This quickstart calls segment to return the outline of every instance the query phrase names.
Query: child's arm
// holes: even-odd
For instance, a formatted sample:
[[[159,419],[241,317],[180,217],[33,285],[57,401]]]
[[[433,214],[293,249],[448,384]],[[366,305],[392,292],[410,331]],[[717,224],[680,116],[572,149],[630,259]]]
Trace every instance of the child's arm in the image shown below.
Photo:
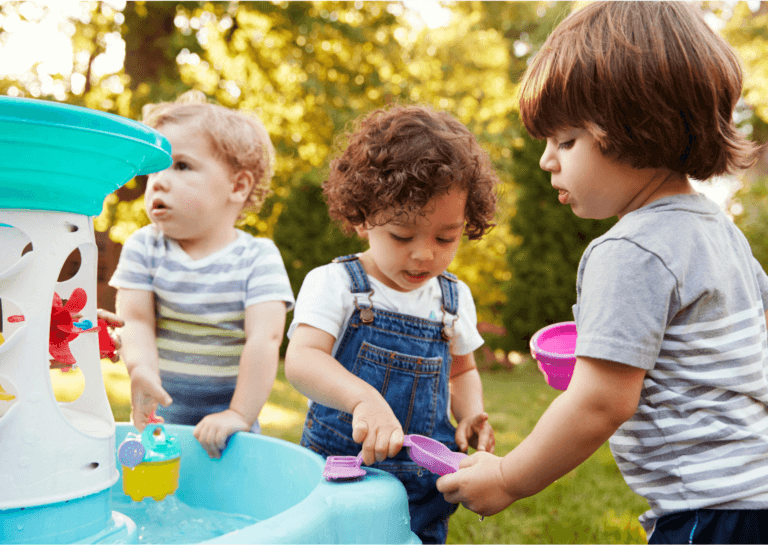
[[[347,370],[331,355],[335,339],[331,334],[306,324],[299,324],[291,338],[285,358],[285,369],[288,380],[302,393],[314,401],[326,406],[352,414],[353,440],[358,443],[362,442],[363,460],[368,465],[395,455],[400,451],[404,439],[402,427],[385,399],[375,388]]]
[[[246,340],[240,359],[237,384],[228,410],[208,415],[198,423],[193,433],[211,458],[220,458],[229,437],[237,431],[249,431],[259,415],[270,394],[277,372],[279,357],[279,350],[285,329],[286,307],[284,301],[268,301],[247,307],[245,317],[245,330]]]
[[[149,418],[159,403],[164,406],[170,405],[172,400],[162,387],[159,375],[159,363],[156,345],[154,295],[151,291],[124,289],[119,289],[117,295],[117,311],[125,322],[120,335],[122,343],[120,353],[131,379],[132,420],[137,429],[142,430],[149,422]]]
[[[484,410],[482,384],[478,370],[477,371],[473,352],[462,356],[453,355],[450,383],[451,387],[451,409],[458,424],[456,434],[456,441],[460,449],[465,452],[470,445],[477,450],[493,453],[495,449],[495,439],[492,427],[488,421],[488,415]]]
[[[572,379],[566,391],[553,401],[527,438],[503,458],[480,452],[464,460],[459,472],[439,478],[437,486],[449,502],[462,504],[469,509],[483,515],[492,515],[502,510],[514,502],[537,493],[579,465],[595,452],[616,430],[636,412],[646,371],[610,361],[579,357]]]

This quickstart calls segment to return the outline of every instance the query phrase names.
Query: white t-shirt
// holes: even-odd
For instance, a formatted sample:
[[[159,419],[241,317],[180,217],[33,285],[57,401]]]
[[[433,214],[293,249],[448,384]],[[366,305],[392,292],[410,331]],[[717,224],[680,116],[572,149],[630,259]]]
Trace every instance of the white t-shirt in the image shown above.
[[[456,333],[450,352],[455,355],[466,355],[480,347],[484,342],[477,329],[477,319],[475,306],[469,287],[459,280],[456,284],[458,295],[458,317],[448,314],[445,318],[442,309],[442,293],[438,279],[433,278],[420,288],[407,292],[401,292],[390,288],[369,275],[368,280],[374,292],[369,302],[369,293],[351,293],[351,281],[343,263],[331,263],[310,271],[305,277],[295,305],[293,319],[288,332],[289,339],[299,324],[306,324],[331,334],[336,340],[331,354],[335,355],[341,337],[355,308],[355,299],[361,308],[372,305],[377,309],[439,321],[453,326]]]

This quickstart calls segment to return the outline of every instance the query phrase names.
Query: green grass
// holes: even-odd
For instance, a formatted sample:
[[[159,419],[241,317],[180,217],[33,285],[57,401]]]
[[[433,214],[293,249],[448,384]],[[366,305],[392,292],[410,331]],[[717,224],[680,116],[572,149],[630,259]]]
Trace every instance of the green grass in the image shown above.
[[[606,444],[582,465],[534,497],[519,501],[501,513],[480,521],[477,515],[461,507],[451,519],[448,543],[646,543],[646,537],[636,518],[648,508],[645,500],[631,492],[623,480]],[[486,407],[496,434],[496,454],[505,455],[528,434],[549,404],[560,393],[546,385],[542,377],[529,358],[512,370],[489,370],[482,373]],[[260,418],[264,434],[298,443],[307,406],[305,397],[295,390],[286,380],[281,366],[274,388]],[[116,421],[129,421],[129,382],[123,366],[104,361],[102,365],[107,391]],[[78,372],[63,373],[53,370],[52,377],[57,396],[62,400],[75,398],[82,389],[82,374]]]
[[[648,508],[647,502],[629,489],[620,474],[606,443],[587,461],[537,495],[517,502],[499,514],[479,521],[479,516],[461,507],[451,519],[448,543],[647,543],[645,533],[636,518]],[[526,437],[551,402],[560,392],[546,385],[536,366],[529,358],[512,370],[487,371],[482,373],[486,409],[495,430],[497,455],[505,455]]]

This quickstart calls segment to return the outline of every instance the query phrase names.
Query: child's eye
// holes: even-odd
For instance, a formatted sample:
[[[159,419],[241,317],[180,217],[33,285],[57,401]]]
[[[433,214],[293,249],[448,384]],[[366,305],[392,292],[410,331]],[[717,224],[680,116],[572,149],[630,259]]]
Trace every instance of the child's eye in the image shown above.
[[[179,161],[175,163],[174,168],[177,170],[183,170],[181,171],[189,170],[190,168],[189,164],[183,161]]]
[[[438,243],[447,245],[453,243],[457,239],[453,238],[448,239],[444,238],[437,238],[437,241]]]
[[[399,236],[393,233],[390,233],[390,235],[395,241],[400,242],[408,242],[412,240],[412,237],[405,237]]]
[[[575,143],[575,139],[572,139],[558,144],[558,149],[564,150],[571,149]]]

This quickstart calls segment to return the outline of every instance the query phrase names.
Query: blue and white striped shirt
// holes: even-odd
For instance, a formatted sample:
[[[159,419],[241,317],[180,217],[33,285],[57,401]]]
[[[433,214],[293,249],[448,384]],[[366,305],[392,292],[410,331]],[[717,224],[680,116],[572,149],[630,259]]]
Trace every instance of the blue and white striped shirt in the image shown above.
[[[637,412],[611,437],[610,446],[628,486],[648,500],[651,509],[639,519],[650,536],[660,515],[697,509],[768,509],[768,341],[765,312],[768,308],[768,277],[754,258],[745,237],[714,203],[701,195],[679,195],[662,198],[623,217],[610,231],[592,242],[584,253],[578,270],[577,301],[574,310],[578,333],[576,354],[618,362],[647,370]]]
[[[233,389],[238,372],[239,360],[245,341],[244,325],[245,309],[252,305],[269,301],[284,301],[288,310],[293,309],[294,297],[280,253],[272,241],[239,231],[237,239],[222,250],[198,260],[191,259],[175,241],[166,237],[153,225],[147,225],[129,237],[123,248],[117,269],[109,283],[112,287],[152,291],[155,295],[156,309],[156,332],[161,374],[162,378],[205,377]]]

